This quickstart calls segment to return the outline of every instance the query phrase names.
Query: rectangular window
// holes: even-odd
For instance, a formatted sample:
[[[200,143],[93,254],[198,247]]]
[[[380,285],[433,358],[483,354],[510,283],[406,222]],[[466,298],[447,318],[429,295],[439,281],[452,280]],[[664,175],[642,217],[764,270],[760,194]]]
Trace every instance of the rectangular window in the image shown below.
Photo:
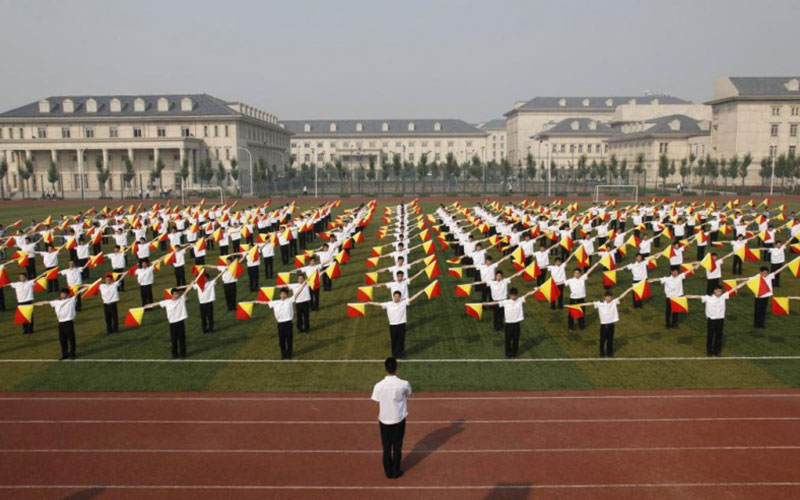
[[[158,127],[157,130],[157,136],[160,137],[166,137],[166,131],[165,127]]]
[[[566,146],[565,144],[561,144],[560,147],[560,152],[563,153],[566,151]]]
[[[447,145],[449,146],[447,147],[454,147],[454,141],[448,141]]]
[[[182,126],[181,131],[183,137],[190,137],[190,128],[187,126]]]
[[[411,162],[415,161],[414,160],[414,153],[409,153],[409,154],[408,156],[410,157],[407,159]]]
[[[39,139],[43,139],[47,137],[46,128],[44,127],[39,127],[37,130],[37,136]]]
[[[788,149],[790,157],[791,156],[795,156],[796,154],[796,146],[793,145],[788,147],[790,148]]]
[[[578,146],[578,153],[583,153],[583,146],[584,145],[580,144]]]
[[[19,132],[19,137],[20,139],[24,139],[24,130],[21,126],[18,130]]]
[[[472,141],[466,141],[466,147],[472,147]]]
[[[772,116],[780,116],[780,107],[774,106],[772,108]]]
[[[791,110],[791,115],[794,116],[800,116],[800,107],[792,107]]]
[[[667,153],[668,149],[668,143],[664,142],[660,143],[659,144],[659,153],[663,154]]]
[[[204,137],[208,137],[208,126],[206,125],[203,126],[204,133]]]
[[[773,157],[777,156],[777,145],[770,145],[769,149],[769,153],[770,157],[775,158]]]
[[[218,137],[219,135],[218,126],[216,125],[214,125],[214,137]]]
[[[309,162],[310,160],[310,154],[305,154],[304,157],[304,162]]]
[[[231,149],[227,148],[225,150],[225,158],[226,160],[230,160],[230,150]]]
[[[84,131],[85,133],[85,137],[88,138],[94,138],[94,129],[90,127],[86,127]]]
[[[388,148],[389,146],[389,142],[383,142],[382,145],[383,148]]]
[[[142,131],[141,127],[134,127],[133,130],[133,137],[137,138],[141,138],[142,136]]]
[[[229,137],[229,127],[230,126],[226,125],[224,127],[224,135],[225,137]]]
[[[771,124],[771,130],[770,134],[772,137],[776,137],[778,136],[779,126],[778,124]]]
[[[374,148],[376,144],[374,141],[370,141],[372,142],[369,142],[369,146],[370,148]]]
[[[434,161],[439,162],[441,157],[440,153],[436,152],[434,155]]]
[[[62,138],[67,139],[69,139],[71,136],[71,132],[69,127],[62,127],[61,132]]]
[[[117,138],[118,136],[118,128],[115,126],[111,126],[109,129],[109,136],[112,138]]]
[[[316,145],[317,148],[321,148],[325,146],[324,145],[322,142],[317,142]]]
[[[792,137],[796,137],[797,135],[798,124],[790,124],[790,130],[789,135]]]

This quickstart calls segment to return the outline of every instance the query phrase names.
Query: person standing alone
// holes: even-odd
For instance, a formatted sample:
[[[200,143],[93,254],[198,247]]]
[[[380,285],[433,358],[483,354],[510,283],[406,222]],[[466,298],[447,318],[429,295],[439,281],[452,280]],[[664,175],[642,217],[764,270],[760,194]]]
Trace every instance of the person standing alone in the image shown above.
[[[401,477],[403,473],[401,468],[402,450],[407,414],[407,401],[413,392],[409,382],[397,376],[398,361],[394,358],[390,357],[385,360],[386,377],[374,386],[371,399],[379,403],[379,423],[383,454],[383,464],[384,472],[387,478],[394,479]]]

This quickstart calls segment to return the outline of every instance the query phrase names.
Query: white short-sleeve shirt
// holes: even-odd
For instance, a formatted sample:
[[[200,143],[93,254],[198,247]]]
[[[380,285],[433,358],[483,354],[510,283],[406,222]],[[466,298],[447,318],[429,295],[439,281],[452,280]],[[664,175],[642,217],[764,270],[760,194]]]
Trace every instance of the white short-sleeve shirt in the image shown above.
[[[379,421],[386,425],[393,425],[401,422],[408,416],[407,405],[407,399],[411,396],[412,392],[411,386],[409,382],[394,375],[388,375],[375,385],[370,399],[379,403]]]

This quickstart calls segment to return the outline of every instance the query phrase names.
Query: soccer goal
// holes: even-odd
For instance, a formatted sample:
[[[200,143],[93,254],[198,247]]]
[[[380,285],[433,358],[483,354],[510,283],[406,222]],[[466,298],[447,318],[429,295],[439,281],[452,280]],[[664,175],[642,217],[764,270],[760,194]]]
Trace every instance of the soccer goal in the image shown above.
[[[193,204],[198,202],[202,199],[211,200],[219,199],[219,205],[224,204],[224,191],[222,187],[218,186],[206,186],[204,187],[186,187],[181,192],[181,203],[185,205],[188,203]]]
[[[597,185],[595,188],[594,202],[598,202],[615,199],[616,201],[638,203],[638,185]]]

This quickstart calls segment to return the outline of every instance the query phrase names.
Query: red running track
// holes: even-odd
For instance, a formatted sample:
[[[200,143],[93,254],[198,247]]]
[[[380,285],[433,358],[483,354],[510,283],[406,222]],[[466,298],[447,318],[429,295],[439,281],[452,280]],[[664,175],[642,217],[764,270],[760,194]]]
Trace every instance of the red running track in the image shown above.
[[[412,398],[405,444],[404,477],[396,481],[383,478],[375,406],[362,394],[270,394],[60,393],[0,393],[0,499],[176,498],[429,499],[705,499],[800,498],[800,391],[601,392],[539,393],[423,393]]]

